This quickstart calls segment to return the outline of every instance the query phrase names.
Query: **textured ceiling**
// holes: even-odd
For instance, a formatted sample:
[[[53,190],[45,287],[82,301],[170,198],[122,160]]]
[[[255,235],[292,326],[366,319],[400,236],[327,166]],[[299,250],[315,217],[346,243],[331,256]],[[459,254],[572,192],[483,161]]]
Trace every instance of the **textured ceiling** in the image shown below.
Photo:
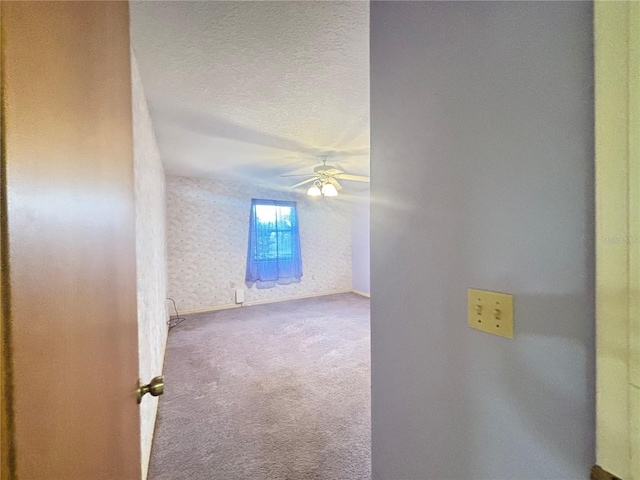
[[[306,173],[319,163],[319,156],[329,151],[328,163],[339,166],[351,173],[369,175],[369,7],[366,1],[337,2],[315,1],[280,2],[170,2],[144,1],[131,3],[131,37],[149,104],[159,146],[167,171],[178,175],[242,180],[282,186],[297,183],[296,179],[280,179],[279,174]],[[345,181],[345,189],[360,190],[363,185]]]

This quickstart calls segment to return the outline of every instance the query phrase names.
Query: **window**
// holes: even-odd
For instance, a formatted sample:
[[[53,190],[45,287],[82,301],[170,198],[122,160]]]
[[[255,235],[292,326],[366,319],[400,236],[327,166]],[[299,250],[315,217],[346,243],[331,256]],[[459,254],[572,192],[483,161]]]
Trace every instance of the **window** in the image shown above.
[[[253,199],[250,214],[249,239],[246,274],[246,281],[250,283],[257,282],[259,287],[262,282],[271,283],[290,283],[300,281],[302,274],[300,247],[296,203],[292,202]]]

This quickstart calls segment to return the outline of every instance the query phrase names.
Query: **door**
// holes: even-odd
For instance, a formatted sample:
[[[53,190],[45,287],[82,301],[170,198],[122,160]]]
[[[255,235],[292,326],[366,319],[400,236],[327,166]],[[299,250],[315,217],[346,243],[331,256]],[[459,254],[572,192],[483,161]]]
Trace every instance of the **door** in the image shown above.
[[[596,385],[596,461],[598,466],[594,468],[594,479],[610,479],[612,475],[627,480],[640,480],[640,3],[597,1],[594,6],[595,60],[595,145],[596,197],[596,356],[597,362]]]
[[[9,347],[3,363],[3,410],[9,412],[8,443],[3,443],[3,470],[10,466],[12,479],[140,479],[139,415],[136,394],[138,372],[129,25],[128,2],[4,2],[0,3],[2,24],[2,216],[3,344]]]

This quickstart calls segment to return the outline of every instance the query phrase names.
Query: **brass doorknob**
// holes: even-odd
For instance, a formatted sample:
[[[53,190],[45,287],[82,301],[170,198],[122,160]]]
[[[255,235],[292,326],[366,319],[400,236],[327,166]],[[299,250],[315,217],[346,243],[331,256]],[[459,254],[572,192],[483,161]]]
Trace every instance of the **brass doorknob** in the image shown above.
[[[153,378],[149,384],[145,385],[144,386],[141,382],[137,390],[137,403],[140,404],[143,396],[147,393],[151,394],[153,396],[159,396],[163,394],[164,386],[164,378],[162,375]]]

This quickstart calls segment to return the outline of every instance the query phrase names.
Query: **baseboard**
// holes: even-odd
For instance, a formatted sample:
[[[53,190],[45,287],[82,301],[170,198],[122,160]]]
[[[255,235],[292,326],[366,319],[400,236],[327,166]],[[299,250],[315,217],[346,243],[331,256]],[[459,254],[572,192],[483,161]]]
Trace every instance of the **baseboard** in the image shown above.
[[[620,478],[606,471],[601,467],[597,465],[594,465],[591,470],[591,480],[621,480]]]
[[[212,306],[198,309],[180,311],[180,315],[185,315],[210,312],[228,309],[253,306],[274,303],[292,300],[296,300],[310,298],[347,293],[352,293],[352,289],[347,289],[343,290],[331,291],[311,294],[292,296],[261,300],[249,302],[245,302],[242,304],[232,304]]]
[[[331,295],[347,293],[351,293],[351,289],[346,289],[348,290],[343,290],[324,292],[313,294],[284,297],[273,299],[262,300],[251,302],[245,302],[242,306],[252,306],[266,304],[275,303],[285,301],[302,299],[319,297]]]
[[[371,298],[371,297],[370,293],[363,292],[355,289],[352,289],[351,292],[356,294],[367,298]]]
[[[204,313],[221,310],[231,309],[236,308],[240,308],[243,304],[229,304],[225,305],[221,305],[206,307],[198,309],[179,311],[180,315],[187,315],[200,313]]]

